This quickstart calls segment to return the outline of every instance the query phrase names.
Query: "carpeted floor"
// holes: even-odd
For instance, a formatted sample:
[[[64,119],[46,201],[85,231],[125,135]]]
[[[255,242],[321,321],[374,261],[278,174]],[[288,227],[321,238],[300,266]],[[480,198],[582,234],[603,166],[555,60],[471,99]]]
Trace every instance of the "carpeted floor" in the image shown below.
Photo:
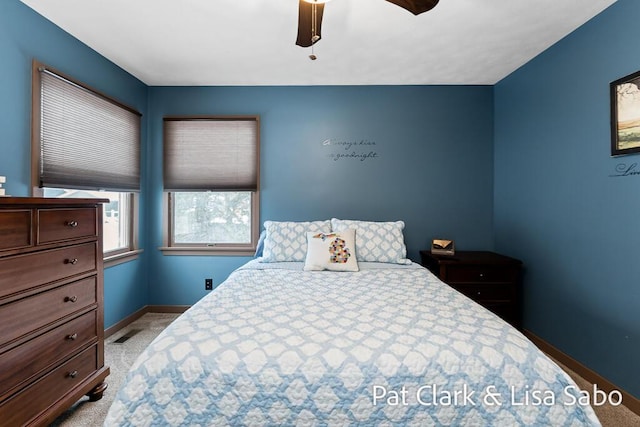
[[[141,352],[158,334],[176,318],[179,314],[170,314],[148,313],[122,330],[105,340],[105,363],[111,368],[111,373],[107,380],[109,387],[100,401],[90,403],[86,396],[58,418],[52,425],[58,427],[90,427],[102,425],[115,394],[131,366]],[[623,406],[614,407],[605,405],[595,408],[596,413],[604,427],[640,427],[640,417]],[[558,363],[564,370],[570,374],[581,388],[588,390],[592,388],[591,384],[564,366]],[[125,335],[133,335],[123,343],[115,342]]]
[[[612,406],[608,404],[594,407],[594,409],[603,427],[640,427],[640,416],[637,415],[623,405],[617,406]],[[553,360],[571,376],[578,386],[583,390],[591,391],[593,388],[593,384],[589,382],[571,370],[561,363],[554,359]]]

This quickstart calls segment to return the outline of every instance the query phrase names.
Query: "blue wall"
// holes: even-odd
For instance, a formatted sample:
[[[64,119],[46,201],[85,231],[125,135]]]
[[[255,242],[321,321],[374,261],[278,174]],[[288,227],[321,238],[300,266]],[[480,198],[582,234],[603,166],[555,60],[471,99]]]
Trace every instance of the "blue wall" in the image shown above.
[[[141,247],[145,250],[139,260],[105,269],[105,326],[110,326],[148,304],[192,304],[204,295],[203,278],[212,276],[216,285],[249,258],[164,256],[157,249],[162,243],[162,117],[166,115],[195,114],[257,114],[261,116],[262,166],[261,220],[305,220],[335,217],[377,220],[405,220],[409,256],[417,261],[419,249],[427,248],[432,237],[454,238],[461,249],[489,248],[493,246],[492,214],[493,174],[493,96],[491,87],[313,87],[149,88],[17,0],[0,3],[0,86],[1,92],[0,117],[2,128],[0,172],[8,177],[7,193],[21,197],[30,195],[30,108],[31,62],[33,57],[143,112],[143,186],[140,215]],[[375,153],[375,157],[362,161],[351,158],[332,159],[330,155]],[[340,143],[368,143],[347,149]]]
[[[48,21],[17,0],[2,0],[0,6],[0,174],[7,177],[6,193],[16,196],[30,196],[30,176],[31,76],[31,66],[34,58],[105,93],[145,114],[147,103],[147,89],[145,85]],[[143,259],[105,270],[105,326],[110,326],[145,305],[147,294],[147,279]],[[146,140],[146,120],[143,116],[142,139]],[[142,206],[141,218],[145,211]],[[146,170],[146,161],[142,169]]]
[[[636,23],[640,8],[636,0],[621,0],[590,22],[493,87],[236,87],[220,88],[150,87],[146,86],[16,0],[0,1],[0,175],[8,176],[8,194],[29,196],[30,174],[30,68],[34,57],[143,112],[143,190],[141,198],[141,259],[105,270],[105,324],[107,328],[147,304],[191,304],[204,295],[203,277],[214,277],[216,285],[249,258],[164,256],[157,249],[162,243],[162,116],[169,115],[215,114],[260,114],[262,121],[262,178],[261,220],[305,220],[335,217],[380,220],[405,219],[409,256],[414,259],[433,237],[454,238],[459,249],[493,249],[518,257],[525,261],[525,327],[639,397],[639,338],[640,264],[636,260],[640,229],[637,224],[639,175],[611,178],[618,164],[640,162],[640,155],[609,158],[609,105],[608,82],[640,69],[640,53],[633,47],[640,34]],[[358,154],[376,153],[376,157],[362,161],[329,157],[354,151]],[[348,149],[334,143],[362,141],[376,144]]]
[[[617,165],[640,163],[640,155],[610,158],[609,83],[640,69],[640,51],[636,48],[640,35],[640,1],[620,0],[614,5],[495,86],[495,229],[496,249],[525,260],[526,269],[525,282],[525,327],[636,396],[640,396],[640,265],[638,259],[640,244],[640,175],[613,178]]]
[[[151,247],[162,246],[162,117],[172,115],[261,115],[261,220],[311,220],[332,218],[378,220],[404,220],[406,240],[410,258],[419,260],[418,251],[429,247],[432,238],[440,236],[455,239],[459,249],[493,248],[492,210],[493,178],[493,94],[490,86],[444,86],[340,87],[149,87],[150,124],[149,145],[150,181],[148,219]],[[204,277],[213,277],[216,285],[249,258],[164,256],[157,251],[152,251],[150,304],[192,304],[204,295]],[[368,159],[330,157],[354,152],[358,155],[376,154]],[[348,148],[340,142],[357,142],[355,146]]]

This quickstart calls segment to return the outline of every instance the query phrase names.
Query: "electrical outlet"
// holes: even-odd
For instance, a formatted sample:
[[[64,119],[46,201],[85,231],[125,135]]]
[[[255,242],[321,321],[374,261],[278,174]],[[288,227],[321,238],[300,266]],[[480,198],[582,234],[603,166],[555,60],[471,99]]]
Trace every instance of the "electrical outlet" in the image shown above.
[[[205,290],[212,290],[213,288],[213,279],[211,278],[206,278],[205,281]]]

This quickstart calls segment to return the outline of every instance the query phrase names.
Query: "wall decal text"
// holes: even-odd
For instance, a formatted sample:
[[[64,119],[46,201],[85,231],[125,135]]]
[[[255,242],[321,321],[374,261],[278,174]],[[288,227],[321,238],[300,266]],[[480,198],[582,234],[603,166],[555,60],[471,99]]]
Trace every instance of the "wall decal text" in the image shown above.
[[[322,142],[323,146],[331,151],[326,155],[333,161],[346,160],[357,160],[361,162],[367,161],[373,159],[379,158],[379,154],[376,150],[376,142],[367,140],[353,141],[342,141],[331,139],[327,139]]]
[[[640,167],[638,167],[638,163],[627,164],[625,163],[620,163],[616,165],[614,174],[608,175],[611,177],[621,177],[636,176],[640,176]]]

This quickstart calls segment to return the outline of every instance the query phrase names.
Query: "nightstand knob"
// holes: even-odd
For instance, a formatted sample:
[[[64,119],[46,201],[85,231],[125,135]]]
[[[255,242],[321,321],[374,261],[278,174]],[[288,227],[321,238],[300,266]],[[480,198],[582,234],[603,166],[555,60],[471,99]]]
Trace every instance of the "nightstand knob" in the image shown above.
[[[481,291],[477,291],[477,296],[480,296],[481,295]]]

